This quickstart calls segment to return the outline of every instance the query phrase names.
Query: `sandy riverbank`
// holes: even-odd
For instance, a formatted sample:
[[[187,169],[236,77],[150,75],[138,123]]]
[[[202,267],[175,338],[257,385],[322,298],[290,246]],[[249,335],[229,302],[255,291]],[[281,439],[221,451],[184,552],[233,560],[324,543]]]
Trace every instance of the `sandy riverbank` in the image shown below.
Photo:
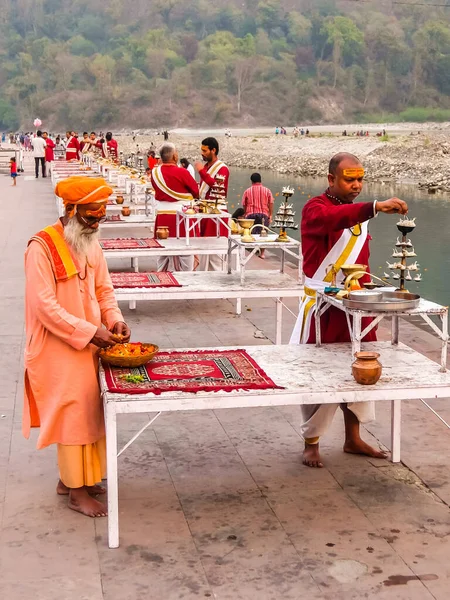
[[[312,130],[312,136],[295,138],[291,135],[282,136],[278,135],[253,133],[249,135],[234,136],[228,139],[221,135],[217,135],[221,145],[221,157],[230,167],[241,167],[253,169],[269,169],[280,173],[301,176],[323,176],[326,172],[329,159],[337,152],[349,152],[359,156],[366,168],[368,181],[399,183],[410,183],[450,190],[450,144],[446,126],[430,126],[420,126],[420,133],[407,133],[408,129],[404,128],[402,133],[388,136],[387,142],[372,134],[368,137],[342,136],[334,132],[324,133]],[[200,142],[205,133],[200,131],[198,137],[190,134],[171,134],[169,139],[177,145],[180,155],[195,161],[200,158]],[[162,136],[156,135],[138,135],[134,143],[131,136],[118,136],[121,149],[125,152],[135,151],[137,143],[141,151],[147,150],[152,141],[157,148],[162,144]]]

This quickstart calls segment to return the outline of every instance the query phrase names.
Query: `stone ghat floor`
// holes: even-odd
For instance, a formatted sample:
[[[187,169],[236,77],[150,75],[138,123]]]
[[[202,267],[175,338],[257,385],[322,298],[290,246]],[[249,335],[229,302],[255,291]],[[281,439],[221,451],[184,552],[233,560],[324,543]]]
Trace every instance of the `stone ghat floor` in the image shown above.
[[[29,597],[38,600],[197,600],[204,597],[225,600],[291,600],[430,599],[448,600],[450,580],[450,473],[448,465],[450,442],[448,431],[421,402],[403,403],[403,465],[342,454],[343,423],[339,413],[322,445],[326,468],[312,471],[301,465],[300,412],[298,408],[235,410],[164,415],[119,459],[121,547],[115,551],[107,548],[107,520],[90,520],[67,509],[65,499],[55,495],[57,472],[54,448],[35,451],[36,433],[27,441],[21,435],[23,327],[23,252],[28,238],[41,227],[57,220],[49,181],[19,178],[17,189],[9,188],[9,177],[0,178],[2,236],[0,240],[1,309],[0,466],[0,597],[11,600]],[[136,311],[123,310],[136,339],[152,340],[163,348],[272,343],[274,336],[274,306],[268,301],[248,301],[241,318],[235,316],[230,301],[139,304]],[[437,360],[440,351],[436,340],[425,331],[402,322],[400,339]],[[363,436],[374,445],[389,444],[390,406],[378,403],[378,420],[366,428]],[[145,415],[132,415],[119,419],[119,442],[124,442],[147,421]],[[253,259],[252,268],[274,268],[272,260]],[[448,401],[432,404],[449,421]],[[287,316],[283,327],[286,341],[294,318]],[[31,161],[27,161],[27,176],[32,175]]]

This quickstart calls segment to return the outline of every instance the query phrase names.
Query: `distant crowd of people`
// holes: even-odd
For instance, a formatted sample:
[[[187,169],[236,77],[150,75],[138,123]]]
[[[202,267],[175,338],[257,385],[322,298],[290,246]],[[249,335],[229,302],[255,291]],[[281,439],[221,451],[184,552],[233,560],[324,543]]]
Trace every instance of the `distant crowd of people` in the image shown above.
[[[308,136],[310,133],[309,129],[297,126],[296,125],[293,129],[292,133],[295,138],[299,137],[299,135],[304,136]],[[275,129],[275,134],[278,135],[287,135],[287,131],[285,127],[278,127],[278,125]]]

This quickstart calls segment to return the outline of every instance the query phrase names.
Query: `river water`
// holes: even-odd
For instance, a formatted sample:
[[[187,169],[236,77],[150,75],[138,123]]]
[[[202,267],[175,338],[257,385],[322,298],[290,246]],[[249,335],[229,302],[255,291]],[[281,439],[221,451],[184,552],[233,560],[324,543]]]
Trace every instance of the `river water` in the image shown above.
[[[429,195],[426,191],[419,190],[415,185],[384,185],[366,183],[360,197],[361,201],[383,200],[395,196],[407,201],[409,208],[409,216],[416,217],[417,228],[409,235],[418,257],[410,260],[418,260],[423,282],[408,282],[408,290],[440,304],[448,305],[450,297],[450,197],[446,194]],[[275,197],[275,209],[282,199],[281,192],[283,187],[289,185],[296,189],[292,201],[296,214],[295,219],[300,221],[302,209],[308,198],[321,194],[327,187],[326,179],[301,178],[260,170],[263,184],[270,188]],[[381,214],[370,222],[370,232],[372,237],[370,266],[373,273],[381,277],[385,271],[390,273],[385,261],[394,262],[391,256],[395,241],[399,233],[396,227],[398,216]],[[242,192],[250,185],[251,170],[232,168],[228,198],[230,212],[234,211],[241,203]],[[300,234],[299,230],[288,232],[294,238],[299,239]],[[390,282],[395,283],[391,278]]]

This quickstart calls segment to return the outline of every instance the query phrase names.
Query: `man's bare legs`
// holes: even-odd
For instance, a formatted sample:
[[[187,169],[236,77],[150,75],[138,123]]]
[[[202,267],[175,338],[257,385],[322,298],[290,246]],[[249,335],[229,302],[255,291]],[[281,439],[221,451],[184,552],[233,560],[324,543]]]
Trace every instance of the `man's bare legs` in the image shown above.
[[[348,408],[346,404],[342,404],[341,407],[344,415],[345,433],[345,441],[343,449],[346,453],[358,454],[383,459],[387,458],[387,454],[372,447],[361,439],[360,434],[360,424],[358,419],[354,413]],[[312,468],[322,468],[323,466],[319,450],[319,443],[307,443],[305,440],[305,447],[303,453],[303,464]]]
[[[91,496],[100,495],[106,493],[106,489],[100,485],[96,485],[90,486],[85,486]],[[58,495],[69,495],[70,489],[59,479],[56,490]]]
[[[90,496],[87,487],[84,486],[80,488],[71,488],[69,491],[68,507],[73,510],[90,517],[103,517],[107,516],[107,510],[105,505],[101,502]]]
[[[314,444],[309,444],[305,442],[305,447],[303,453],[303,464],[309,467],[314,468],[322,468],[323,464],[321,460],[319,449],[319,444],[318,442]]]
[[[348,408],[346,404],[340,405],[344,415],[345,433],[345,441],[343,449],[345,453],[360,454],[376,458],[380,458],[384,459],[387,458],[387,454],[372,447],[361,439],[360,434],[360,424],[358,419],[354,413]]]

